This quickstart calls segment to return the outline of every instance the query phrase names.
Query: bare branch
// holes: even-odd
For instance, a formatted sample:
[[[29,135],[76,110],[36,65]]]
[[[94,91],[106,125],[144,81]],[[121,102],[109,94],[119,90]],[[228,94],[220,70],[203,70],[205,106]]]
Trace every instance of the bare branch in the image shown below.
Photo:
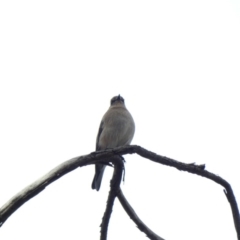
[[[118,198],[124,209],[132,220],[133,220],[139,229],[143,232],[152,240],[164,240],[164,239],[160,237],[156,234],[144,224],[141,220],[137,215],[131,206],[128,202],[120,189],[119,193],[118,194]]]
[[[149,159],[155,162],[163,164],[169,166],[177,168],[179,170],[185,171],[205,177],[212,180],[217,183],[221,185],[225,188],[224,191],[228,200],[230,204],[234,221],[236,232],[237,232],[238,240],[240,240],[240,219],[238,207],[233,191],[230,185],[227,181],[220,177],[208,171],[204,170],[204,165],[187,164],[177,161],[173,159],[162,156],[149,151],[136,145],[129,146],[125,146],[91,153],[91,154],[71,159],[61,164],[55,168],[50,172],[32,184],[27,187],[17,194],[4,205],[0,210],[0,227],[5,222],[10,215],[26,202],[33,197],[39,193],[47,186],[53,182],[67,173],[77,168],[77,167],[81,167],[99,162],[104,162],[108,163],[110,158],[116,155],[120,155],[136,153],[141,156]]]
[[[74,158],[64,162],[58,166],[53,169],[48,173],[36,181],[25,188],[14,196],[6,203],[0,208],[0,228],[3,224],[8,218],[13,213],[26,202],[35,196],[43,190],[50,184],[66,174],[72,171],[78,167],[82,167],[91,164],[96,163],[94,162],[99,161],[103,162],[102,156],[101,154],[95,155],[94,153],[88,155],[77,157]]]
[[[101,235],[100,240],[106,240],[107,238],[107,234],[108,226],[110,219],[114,202],[115,199],[118,194],[120,187],[122,176],[122,174],[124,167],[123,161],[121,157],[119,155],[117,158],[117,156],[111,159],[111,161],[114,166],[114,171],[112,179],[110,185],[110,189],[108,198],[107,203],[106,209],[104,214],[103,219],[101,226]]]
[[[202,176],[203,177],[210,179],[215,182],[219,184],[225,188],[224,191],[230,204],[232,212],[235,227],[237,234],[238,240],[240,240],[240,218],[238,206],[232,189],[230,184],[225,180],[219,176],[205,170],[204,171],[205,165],[186,164],[164,156],[158,155],[143,148],[139,146],[135,145],[130,145],[132,146],[125,146],[120,148],[114,149],[113,150],[116,154],[120,154],[123,155],[129,153],[136,153],[143,157],[158,163],[169,166],[177,168],[179,170],[185,171]]]

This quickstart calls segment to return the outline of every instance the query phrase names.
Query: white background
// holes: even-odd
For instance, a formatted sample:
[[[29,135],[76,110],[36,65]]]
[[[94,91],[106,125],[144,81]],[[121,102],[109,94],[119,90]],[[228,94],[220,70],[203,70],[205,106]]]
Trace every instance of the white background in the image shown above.
[[[206,169],[221,176],[231,183],[237,199],[240,204],[239,148],[240,136],[240,86],[240,5],[238,0],[167,1],[0,1],[0,194],[0,206],[16,193],[64,161],[76,156],[87,154],[95,150],[95,141],[101,118],[109,106],[110,99],[120,93],[125,99],[126,105],[135,119],[136,131],[132,144],[136,144],[155,152],[188,163],[206,164]],[[126,155],[126,180],[122,187],[125,195],[141,219],[154,231],[167,240],[237,239],[230,209],[222,187],[204,178],[151,162],[136,155]],[[54,239],[99,239],[99,227],[106,203],[112,169],[107,168],[100,192],[92,191],[90,186],[94,173],[94,166],[88,166],[70,173],[51,185],[16,211],[4,224],[0,230],[0,238],[4,240],[23,239],[27,240]],[[116,200],[109,228],[108,239],[146,239],[145,235],[139,231]]]

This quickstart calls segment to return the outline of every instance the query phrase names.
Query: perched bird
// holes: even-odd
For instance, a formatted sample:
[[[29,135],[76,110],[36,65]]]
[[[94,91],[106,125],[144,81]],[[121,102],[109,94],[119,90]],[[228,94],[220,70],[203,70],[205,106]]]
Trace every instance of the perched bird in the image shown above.
[[[113,148],[125,145],[129,145],[133,138],[135,130],[135,124],[133,119],[131,115],[125,106],[124,99],[119,95],[111,98],[110,106],[108,110],[103,117],[100,125],[97,137],[96,144],[96,151],[103,150],[109,148]],[[95,175],[92,184],[92,189],[96,189],[98,191],[100,188],[103,175],[106,165],[102,164],[95,164]]]

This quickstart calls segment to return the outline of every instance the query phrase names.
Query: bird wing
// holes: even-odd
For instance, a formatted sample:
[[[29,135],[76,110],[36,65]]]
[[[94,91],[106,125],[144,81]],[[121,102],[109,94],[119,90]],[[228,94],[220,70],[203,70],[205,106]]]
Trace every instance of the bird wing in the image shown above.
[[[96,151],[99,151],[100,150],[99,141],[101,134],[103,130],[103,126],[104,124],[103,119],[100,124],[98,133],[97,137],[96,146]]]

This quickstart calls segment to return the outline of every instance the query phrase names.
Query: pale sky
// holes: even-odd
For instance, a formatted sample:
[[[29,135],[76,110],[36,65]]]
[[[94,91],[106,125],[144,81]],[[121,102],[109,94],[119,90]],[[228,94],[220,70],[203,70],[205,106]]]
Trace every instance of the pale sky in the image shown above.
[[[65,160],[94,152],[97,132],[102,117],[108,108],[111,97],[120,94],[125,98],[126,105],[135,120],[136,131],[132,144],[136,144],[156,153],[187,163],[206,164],[206,169],[225,178],[231,185],[240,204],[239,146],[240,138],[240,4],[238,0],[166,1],[47,1],[0,1],[0,146],[0,207],[15,194]],[[230,208],[222,187],[204,178],[151,162],[136,155],[126,155],[126,177],[122,190],[136,212],[146,225],[166,240],[214,240],[237,239]],[[61,178],[25,204],[6,221],[0,230],[0,238],[4,240],[23,239],[27,240],[58,239],[99,239],[100,223],[105,209],[112,169],[107,168],[99,193],[90,189],[95,167],[89,166],[74,171]],[[115,240],[130,239],[145,240],[145,235],[139,231],[116,199],[107,237]]]

